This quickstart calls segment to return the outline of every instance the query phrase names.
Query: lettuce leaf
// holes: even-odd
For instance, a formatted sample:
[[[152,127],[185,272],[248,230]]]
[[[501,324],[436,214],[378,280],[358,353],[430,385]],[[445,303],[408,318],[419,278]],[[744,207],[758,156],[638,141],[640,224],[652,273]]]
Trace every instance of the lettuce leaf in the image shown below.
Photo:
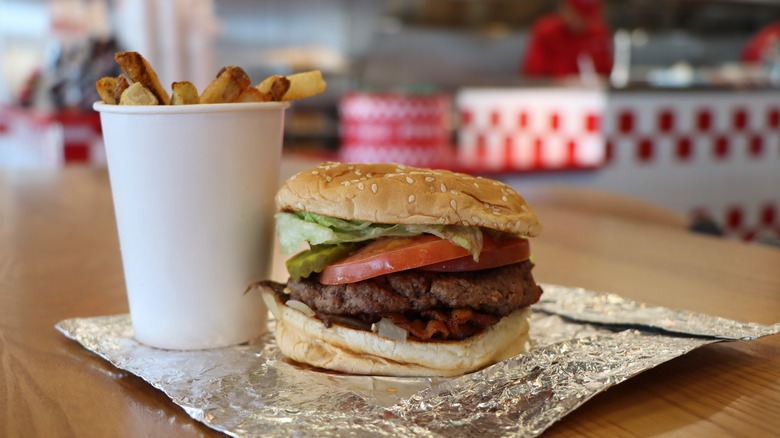
[[[276,214],[277,224],[277,229],[282,247],[282,254],[292,254],[299,251],[304,242],[314,245],[330,245],[348,242],[357,242],[384,237],[409,237],[426,233],[435,235],[467,249],[477,261],[483,245],[481,228],[473,226],[441,225],[418,225],[378,224],[362,221],[350,221],[306,212],[282,213]]]

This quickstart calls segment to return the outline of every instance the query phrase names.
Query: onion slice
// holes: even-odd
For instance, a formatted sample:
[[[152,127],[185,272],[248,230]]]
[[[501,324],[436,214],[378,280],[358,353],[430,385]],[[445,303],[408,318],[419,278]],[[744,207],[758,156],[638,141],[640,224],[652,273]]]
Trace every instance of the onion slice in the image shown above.
[[[387,338],[395,341],[402,342],[406,342],[408,336],[408,332],[402,328],[395,325],[390,319],[386,318],[382,318],[379,322],[375,324],[377,329],[377,334],[381,337]]]
[[[315,313],[308,305],[301,301],[295,300],[287,300],[285,303],[287,306],[299,311],[308,317],[311,317],[315,315]]]
[[[261,295],[268,309],[273,314],[274,318],[279,319],[280,313],[276,299],[274,295],[269,293],[262,293]]]

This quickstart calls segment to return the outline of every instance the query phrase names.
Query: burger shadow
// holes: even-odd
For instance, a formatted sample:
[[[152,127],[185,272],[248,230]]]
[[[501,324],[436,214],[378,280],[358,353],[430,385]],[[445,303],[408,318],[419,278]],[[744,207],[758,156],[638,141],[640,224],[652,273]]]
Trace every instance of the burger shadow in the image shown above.
[[[545,430],[545,436],[567,436],[577,432],[600,430],[615,432],[627,436],[656,436],[675,431],[679,432],[692,425],[709,419],[728,408],[735,401],[753,396],[759,392],[769,390],[757,383],[749,384],[734,378],[735,375],[751,375],[767,363],[764,359],[745,354],[745,348],[735,347],[733,341],[706,345],[639,374],[599,394]],[[675,410],[674,414],[659,416],[660,412],[669,409]],[[708,391],[718,387],[717,396]]]

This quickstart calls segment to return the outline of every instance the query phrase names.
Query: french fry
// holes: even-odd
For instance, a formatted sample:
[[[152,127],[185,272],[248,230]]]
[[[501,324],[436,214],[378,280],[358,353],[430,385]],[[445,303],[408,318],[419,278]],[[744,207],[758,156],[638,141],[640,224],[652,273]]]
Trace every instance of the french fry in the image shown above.
[[[272,75],[263,80],[263,81],[254,87],[265,94],[268,94],[270,91],[272,85],[277,78],[282,77],[283,76],[277,75]]]
[[[122,93],[119,105],[157,105],[158,101],[156,96],[139,82],[134,82]]]
[[[265,102],[271,100],[267,95],[263,93],[254,87],[247,87],[236,100],[235,102],[247,103],[250,102]]]
[[[134,105],[173,105],[205,103],[288,101],[305,98],[324,92],[327,86],[320,71],[316,70],[299,73],[288,76],[274,75],[267,78],[255,87],[251,87],[251,80],[242,68],[235,66],[224,66],[200,96],[192,83],[185,81],[172,83],[170,96],[161,85],[159,78],[147,60],[137,52],[121,52],[115,54],[115,59],[125,73],[115,78],[103,77],[96,82],[96,87],[102,101],[107,104]]]
[[[99,79],[96,83],[96,87],[99,94],[103,103],[107,104],[116,105],[117,101],[114,95],[114,90],[116,87],[116,78],[108,77],[104,77]]]
[[[115,54],[115,59],[132,83],[140,83],[156,97],[157,101],[161,104],[167,105],[171,102],[167,93],[161,84],[158,76],[146,59],[137,52],[122,52]]]
[[[123,75],[119,75],[116,79],[116,85],[113,91],[113,96],[116,102],[119,103],[121,99],[121,94],[131,85],[127,78]]]
[[[284,101],[296,100],[322,93],[326,90],[326,83],[319,70],[310,71],[294,74],[286,77],[290,80],[290,87],[282,99]]]
[[[281,101],[289,89],[291,85],[291,83],[289,79],[283,76],[281,76],[272,83],[269,95],[272,101]]]
[[[284,96],[290,87],[290,80],[284,76],[278,75],[271,75],[255,87],[256,88],[263,93],[268,96],[269,100],[274,101],[281,101]]]
[[[173,82],[171,86],[172,90],[170,105],[180,105],[197,104],[201,102],[196,87],[191,82],[185,81],[180,82]]]
[[[251,85],[251,80],[242,68],[235,66],[227,66],[222,68],[215,79],[209,84],[200,97],[200,103],[227,103],[235,101],[247,87]]]

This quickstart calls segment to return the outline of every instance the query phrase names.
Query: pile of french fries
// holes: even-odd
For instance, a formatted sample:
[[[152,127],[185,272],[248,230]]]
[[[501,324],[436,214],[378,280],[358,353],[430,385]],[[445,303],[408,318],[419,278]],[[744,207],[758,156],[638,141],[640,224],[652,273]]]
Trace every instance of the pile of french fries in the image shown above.
[[[251,102],[290,101],[304,98],[325,92],[326,84],[320,71],[316,70],[294,74],[289,76],[274,75],[267,78],[255,86],[251,86],[251,80],[242,68],[235,66],[227,66],[222,68],[217,75],[201,94],[190,81],[172,82],[170,96],[161,84],[159,78],[147,60],[137,52],[122,52],[115,55],[115,60],[126,74],[115,77],[104,77],[98,80],[96,84],[98,93],[105,104],[120,105],[176,105]]]

